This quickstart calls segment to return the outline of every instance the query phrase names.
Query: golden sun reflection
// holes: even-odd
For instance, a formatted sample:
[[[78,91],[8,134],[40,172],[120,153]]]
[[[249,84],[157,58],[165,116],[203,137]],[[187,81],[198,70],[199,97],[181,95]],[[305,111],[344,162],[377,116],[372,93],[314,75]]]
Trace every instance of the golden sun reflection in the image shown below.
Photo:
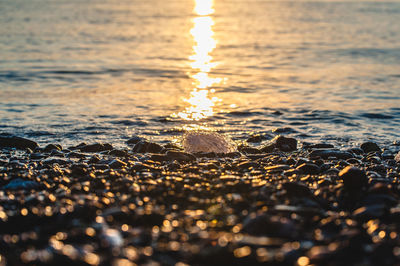
[[[213,4],[213,0],[195,0],[195,6],[194,11],[197,15],[204,16],[210,15],[214,13]]]
[[[194,87],[190,94],[190,98],[184,99],[183,100],[190,105],[183,111],[172,115],[175,117],[179,117],[186,120],[198,120],[212,116],[214,113],[214,109],[215,103],[221,101],[219,98],[210,96],[215,90],[209,88],[222,82],[222,78],[210,77],[209,72],[218,65],[212,60],[211,52],[217,47],[217,42],[214,38],[214,30],[213,32],[214,20],[210,15],[214,13],[213,4],[213,0],[195,0],[195,6],[194,11],[198,16],[193,19],[193,26],[190,32],[193,38],[194,44],[192,48],[194,53],[189,57],[190,63],[193,72],[190,75],[193,80]]]

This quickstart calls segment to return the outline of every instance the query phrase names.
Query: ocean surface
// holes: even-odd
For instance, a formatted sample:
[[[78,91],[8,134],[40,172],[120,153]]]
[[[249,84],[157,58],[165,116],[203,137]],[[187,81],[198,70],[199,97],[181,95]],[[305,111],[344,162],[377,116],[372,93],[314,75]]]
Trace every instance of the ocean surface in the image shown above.
[[[132,135],[140,135],[156,141],[164,141],[177,138],[185,131],[194,129],[215,130],[239,141],[252,134],[258,133],[270,135],[286,134],[308,142],[331,142],[355,144],[371,139],[383,144],[400,140],[400,2],[370,1],[275,1],[249,0],[87,0],[0,0],[0,133],[24,136],[42,143],[76,144],[82,142],[97,142],[122,143]]]

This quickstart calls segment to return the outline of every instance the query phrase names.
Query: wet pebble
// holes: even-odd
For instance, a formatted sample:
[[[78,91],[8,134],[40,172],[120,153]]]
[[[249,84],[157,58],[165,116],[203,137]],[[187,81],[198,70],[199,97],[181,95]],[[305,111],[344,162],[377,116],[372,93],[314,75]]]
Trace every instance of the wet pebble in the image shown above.
[[[319,150],[313,150],[310,154],[309,156],[312,158],[319,157],[325,159],[327,159],[331,157],[339,159],[345,159],[345,160],[353,157],[353,155],[351,153],[343,151],[335,150],[317,149]]]
[[[33,150],[39,146],[36,142],[31,140],[20,137],[14,136],[0,136],[0,148],[8,148],[25,149],[29,148],[29,149]]]
[[[296,168],[298,170],[304,174],[308,174],[315,175],[320,173],[321,172],[321,168],[318,165],[310,163],[304,163],[302,164]]]
[[[112,145],[110,144],[95,143],[95,144],[86,145],[79,147],[79,150],[82,152],[99,152],[111,150],[113,149]]]
[[[38,189],[42,187],[40,184],[34,181],[26,180],[20,178],[16,178],[16,179],[11,180],[8,184],[2,187],[3,190],[25,190]]]
[[[348,166],[341,171],[340,170],[339,176],[343,181],[345,188],[351,190],[356,189],[360,189],[365,186],[366,186],[368,181],[367,178],[365,171],[356,167],[350,166]]]
[[[360,148],[364,151],[364,153],[376,152],[380,152],[381,150],[380,148],[376,143],[372,142],[366,142],[362,144],[361,144]]]

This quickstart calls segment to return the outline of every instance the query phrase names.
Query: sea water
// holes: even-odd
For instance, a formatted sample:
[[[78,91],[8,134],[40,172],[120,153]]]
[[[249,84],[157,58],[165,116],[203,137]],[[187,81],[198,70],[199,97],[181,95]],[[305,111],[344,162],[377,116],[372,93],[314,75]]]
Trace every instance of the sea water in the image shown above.
[[[400,141],[400,1],[273,1],[251,0],[90,0],[86,1],[74,0],[0,0],[0,133],[24,136],[43,143],[58,142],[72,145],[83,141],[121,143],[132,135],[141,135],[161,142],[178,137],[191,130],[210,130],[229,135],[233,140],[242,140],[253,134],[260,133],[269,136],[285,134],[310,142],[336,142],[357,143],[371,139],[381,143]]]

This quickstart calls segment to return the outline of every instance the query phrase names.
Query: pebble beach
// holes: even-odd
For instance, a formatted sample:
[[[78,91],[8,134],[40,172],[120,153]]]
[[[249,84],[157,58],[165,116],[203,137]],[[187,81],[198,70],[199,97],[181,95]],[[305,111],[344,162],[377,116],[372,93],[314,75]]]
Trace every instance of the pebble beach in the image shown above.
[[[40,146],[32,140],[9,136],[0,138],[0,265],[6,265],[259,265],[396,265],[400,263],[400,200],[400,158],[395,156],[400,148],[398,142],[383,148],[373,142],[366,142],[358,147],[339,148],[327,143],[305,143],[292,138],[279,135],[266,141],[262,135],[253,135],[236,147],[236,151],[225,153],[205,152],[187,153],[179,145],[171,143],[161,145],[137,136],[130,138],[123,149],[115,149],[111,144],[96,143],[65,147],[59,144]]]

